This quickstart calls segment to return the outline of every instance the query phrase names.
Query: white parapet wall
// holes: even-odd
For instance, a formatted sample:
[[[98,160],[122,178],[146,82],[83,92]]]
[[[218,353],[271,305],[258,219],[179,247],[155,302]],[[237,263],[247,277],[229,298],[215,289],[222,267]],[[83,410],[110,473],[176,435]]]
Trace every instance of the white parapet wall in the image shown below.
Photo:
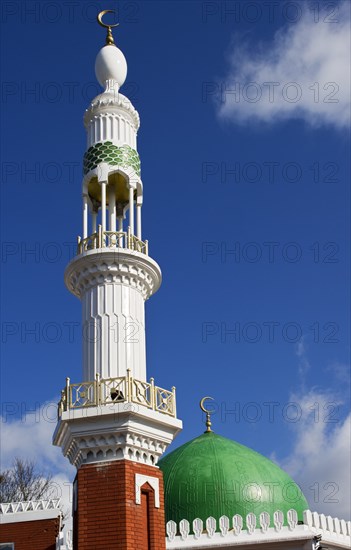
[[[294,548],[302,550],[306,548],[316,549],[323,548],[323,544],[327,545],[328,550],[351,548],[351,522],[343,520],[308,510],[304,511],[304,523],[299,525],[296,510],[290,509],[285,518],[282,511],[278,510],[274,513],[272,519],[266,511],[258,516],[250,512],[245,518],[247,528],[243,530],[244,518],[239,515],[234,515],[231,520],[226,516],[222,516],[217,523],[216,518],[210,517],[204,522],[198,518],[191,523],[184,519],[178,525],[173,521],[169,521],[166,526],[166,546],[168,550],[198,548],[239,548],[261,544],[263,548],[284,548],[285,543],[289,543],[289,548],[292,548],[291,543],[295,543]],[[42,520],[57,517],[61,512],[61,504],[59,499],[0,504],[0,523],[7,523]],[[56,540],[56,550],[72,550],[73,546],[72,537],[72,532],[68,531],[65,535],[61,531]],[[315,541],[317,536],[322,536],[319,545]]]
[[[56,550],[72,550],[73,546],[71,532],[63,534],[61,530],[62,524],[62,509],[60,499],[49,499],[51,500],[25,501],[21,502],[5,503],[0,503],[0,524],[19,523],[33,521],[37,521],[54,519],[60,516],[60,532],[56,539]]]
[[[307,510],[304,513],[304,522],[312,532],[318,535],[322,535],[322,541],[328,545],[328,549],[332,550],[332,548],[351,548],[351,521],[342,520]]]
[[[25,502],[5,503],[0,504],[0,524],[19,522],[32,521],[47,519],[51,519],[61,515],[61,504],[60,499],[52,499],[48,500],[30,501]]]
[[[169,521],[166,526],[167,537],[166,542],[167,549],[206,548],[236,547],[261,544],[274,548],[284,547],[284,542],[295,543],[294,548],[318,548],[314,541],[316,536],[322,535],[322,541],[333,545],[327,548],[351,548],[351,523],[342,520],[327,518],[322,514],[313,513],[309,510],[304,513],[304,524],[299,524],[296,510],[290,509],[285,518],[283,512],[277,510],[273,515],[273,519],[266,511],[258,516],[252,513],[248,514],[245,519],[247,528],[243,530],[244,518],[239,515],[234,515],[231,520],[226,516],[222,516],[218,522],[212,517],[207,518],[205,523],[200,519],[196,519],[190,524],[185,518],[178,525],[173,521]]]

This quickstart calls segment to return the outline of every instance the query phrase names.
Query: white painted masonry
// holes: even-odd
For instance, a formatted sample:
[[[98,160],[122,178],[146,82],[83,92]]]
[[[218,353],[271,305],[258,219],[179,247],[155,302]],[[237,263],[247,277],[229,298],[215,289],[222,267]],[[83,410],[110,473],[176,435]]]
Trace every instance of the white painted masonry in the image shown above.
[[[135,501],[137,504],[141,504],[141,488],[145,483],[149,483],[149,484],[154,490],[154,506],[159,509],[160,505],[159,483],[159,479],[154,477],[141,474],[135,474]]]

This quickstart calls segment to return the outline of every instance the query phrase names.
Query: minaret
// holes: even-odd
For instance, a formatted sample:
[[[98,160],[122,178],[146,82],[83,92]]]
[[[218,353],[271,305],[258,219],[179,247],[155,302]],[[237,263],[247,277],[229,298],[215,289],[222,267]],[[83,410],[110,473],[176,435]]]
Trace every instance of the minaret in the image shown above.
[[[144,303],[161,285],[161,269],[150,256],[148,243],[142,236],[142,221],[143,188],[137,144],[139,116],[129,99],[119,92],[127,74],[127,64],[123,54],[115,45],[110,26],[101,22],[106,10],[97,16],[99,23],[107,29],[106,45],[98,52],[95,67],[96,77],[105,90],[93,100],[85,113],[84,122],[87,133],[87,148],[84,158],[84,174],[82,186],[83,228],[76,255],[65,270],[66,287],[83,302],[83,383],[70,383],[69,377],[59,403],[59,418],[53,440],[77,469],[73,494],[74,550],[96,549],[165,550],[165,529],[162,474],[156,463],[183,425],[176,417],[175,389],[168,391],[157,386],[152,378],[147,382],[146,371]]]

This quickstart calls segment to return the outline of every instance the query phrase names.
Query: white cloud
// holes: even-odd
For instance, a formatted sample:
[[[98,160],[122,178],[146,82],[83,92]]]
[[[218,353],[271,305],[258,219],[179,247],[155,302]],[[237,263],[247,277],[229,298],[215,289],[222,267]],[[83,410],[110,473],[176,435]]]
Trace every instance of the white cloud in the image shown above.
[[[296,348],[296,354],[299,360],[298,363],[298,371],[301,381],[302,384],[304,384],[305,378],[305,376],[309,370],[310,370],[311,366],[306,354],[306,347],[304,339],[304,337],[302,337],[300,341],[297,343]]]
[[[332,374],[332,376],[342,384],[345,390],[345,392],[349,392],[350,384],[351,380],[350,379],[350,365],[345,363],[337,362],[337,361],[328,366],[326,370]]]
[[[75,470],[63,455],[61,449],[52,445],[52,437],[56,424],[57,401],[45,403],[34,412],[28,412],[19,418],[13,419],[10,411],[6,415],[0,416],[2,441],[0,459],[1,469],[10,468],[15,457],[32,460],[37,464],[38,470],[46,474],[51,474],[53,483],[52,498],[60,498],[64,512],[71,513],[72,501],[72,480],[75,474]],[[71,521],[69,517],[65,522],[68,528]],[[8,411],[13,410],[10,405]]]
[[[309,503],[310,510],[348,520],[351,516],[351,413],[346,417],[342,414],[343,406],[348,399],[348,390],[350,379],[350,373],[349,366],[343,363],[335,362],[327,367],[327,371],[332,373],[331,381],[342,382],[341,391],[336,391],[330,388],[323,390],[317,388],[307,389],[305,375],[311,370],[312,366],[308,358],[306,342],[302,338],[295,348],[297,359],[300,384],[300,391],[290,394],[289,401],[296,404],[299,415],[298,422],[289,425],[293,431],[292,448],[288,456],[280,461],[274,453],[272,457],[300,486]],[[339,383],[335,384],[340,387]]]
[[[71,479],[65,474],[58,474],[53,476],[52,480],[53,484],[53,489],[52,498],[60,498],[61,502],[62,510],[64,514],[64,533],[72,529],[72,514],[73,492],[73,488]]]
[[[280,466],[289,473],[294,480],[299,484],[308,501],[311,510],[348,520],[351,515],[351,498],[350,494],[351,480],[350,476],[351,468],[350,452],[351,414],[344,419],[340,418],[340,399],[331,392],[322,392],[313,389],[306,393],[290,395],[290,401],[297,403],[301,409],[301,416],[300,421],[293,425],[294,433],[293,447],[289,456],[279,462]]]
[[[40,469],[45,471],[72,472],[73,468],[69,464],[68,460],[63,457],[61,449],[52,445],[52,437],[57,421],[56,417],[57,409],[56,401],[45,403],[35,411],[26,411],[23,407],[23,413],[20,418],[13,418],[12,412],[9,412],[0,417],[1,421],[1,431],[3,443],[1,447],[1,466],[3,468],[10,467],[14,457],[26,458],[34,460]]]
[[[253,120],[269,123],[289,119],[302,119],[313,126],[328,124],[340,128],[348,127],[350,120],[350,2],[345,0],[338,4],[338,9],[333,18],[338,22],[325,22],[329,19],[321,12],[316,23],[312,12],[304,2],[301,17],[297,22],[282,27],[275,35],[271,44],[253,44],[236,37],[231,48],[229,73],[222,84],[221,99],[219,106],[219,114],[221,118],[238,123],[246,123]],[[236,94],[227,91],[236,90]]]

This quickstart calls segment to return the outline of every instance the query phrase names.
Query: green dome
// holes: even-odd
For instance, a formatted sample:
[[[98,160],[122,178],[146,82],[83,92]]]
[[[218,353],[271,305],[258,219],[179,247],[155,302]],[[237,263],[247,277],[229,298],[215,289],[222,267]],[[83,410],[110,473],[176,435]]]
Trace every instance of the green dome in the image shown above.
[[[210,515],[218,520],[224,514],[231,519],[233,515],[240,514],[244,520],[250,511],[258,515],[262,512],[269,512],[273,527],[273,513],[278,510],[282,510],[286,521],[286,512],[293,507],[297,512],[299,521],[303,521],[303,511],[308,509],[308,504],[300,489],[290,477],[272,461],[245,446],[211,432],[207,432],[178,448],[160,460],[158,464],[163,473],[164,478],[166,521],[172,520],[178,522],[185,518],[191,523],[196,517],[205,521]]]

